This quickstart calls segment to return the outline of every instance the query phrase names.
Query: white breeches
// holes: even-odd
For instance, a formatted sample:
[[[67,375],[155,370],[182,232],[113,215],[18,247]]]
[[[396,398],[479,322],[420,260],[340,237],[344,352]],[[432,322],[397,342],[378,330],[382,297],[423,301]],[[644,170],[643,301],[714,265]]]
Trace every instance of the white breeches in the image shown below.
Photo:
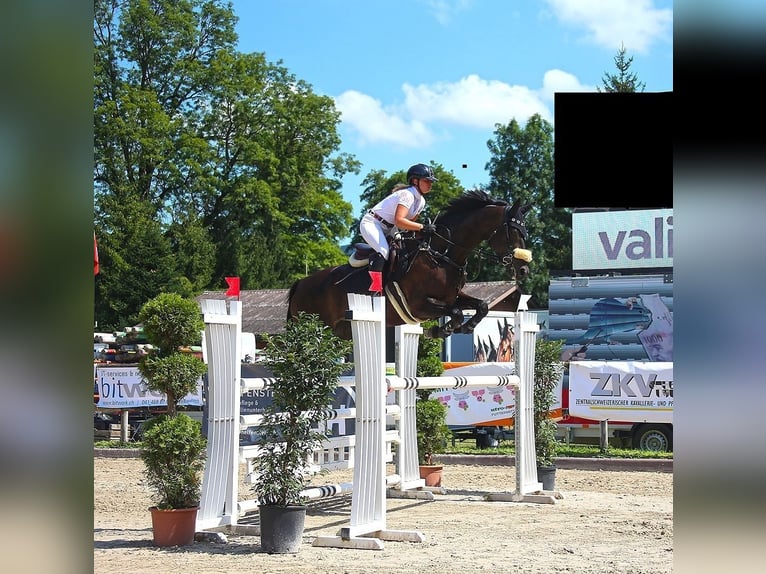
[[[360,232],[366,243],[383,256],[387,261],[389,253],[387,237],[387,232],[384,228],[383,224],[368,213],[363,216],[360,225]]]

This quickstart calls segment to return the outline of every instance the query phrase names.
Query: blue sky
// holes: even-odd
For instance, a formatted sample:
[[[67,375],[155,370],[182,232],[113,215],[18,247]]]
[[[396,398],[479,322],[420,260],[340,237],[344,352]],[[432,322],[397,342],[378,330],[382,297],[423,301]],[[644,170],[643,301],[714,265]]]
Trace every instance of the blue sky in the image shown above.
[[[316,93],[332,97],[342,114],[341,151],[354,155],[362,164],[361,173],[343,179],[343,195],[359,215],[362,178],[376,168],[390,174],[420,162],[437,162],[453,173],[466,188],[489,182],[485,166],[490,157],[487,146],[497,123],[507,125],[514,117],[522,126],[535,112],[554,124],[554,92],[597,90],[605,73],[616,73],[614,58],[622,43],[633,60],[631,67],[650,93],[673,90],[673,0],[271,0],[233,0],[240,52],[263,52],[269,62],[280,62],[295,76],[309,83]]]

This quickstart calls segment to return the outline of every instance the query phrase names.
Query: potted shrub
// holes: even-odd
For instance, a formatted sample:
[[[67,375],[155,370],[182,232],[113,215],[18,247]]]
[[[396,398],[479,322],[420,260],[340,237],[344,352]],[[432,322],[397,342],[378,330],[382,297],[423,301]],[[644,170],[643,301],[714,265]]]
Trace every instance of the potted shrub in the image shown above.
[[[426,486],[441,486],[443,465],[434,463],[433,455],[444,452],[447,442],[451,437],[451,432],[446,424],[447,406],[440,401],[434,398],[423,399],[419,398],[415,404],[416,412],[416,424],[418,455],[420,470],[420,477],[426,479]]]
[[[313,451],[318,448],[327,437],[320,424],[327,420],[327,411],[331,406],[340,377],[348,368],[342,359],[351,352],[352,343],[339,338],[314,315],[301,312],[296,319],[288,322],[284,334],[266,336],[265,367],[273,373],[272,404],[266,408],[260,425],[261,441],[260,452],[254,460],[255,479],[253,488],[259,504],[261,549],[269,553],[296,553],[300,546],[306,515],[305,499],[301,494],[308,484],[308,461]]]
[[[418,449],[418,461],[420,465],[420,477],[426,480],[426,486],[441,486],[443,474],[444,464],[434,464],[433,455],[444,452],[447,440],[453,436],[446,424],[447,414],[447,407],[436,399],[430,399],[432,389],[416,389],[417,402],[415,404],[415,429],[417,433]],[[431,331],[439,325],[438,321],[427,321],[422,324],[423,332],[418,341],[418,354],[416,370],[416,377],[439,377],[444,371],[444,365],[441,360],[442,339],[432,339],[429,335]]]
[[[441,486],[443,475],[443,464],[434,464],[433,455],[444,452],[447,440],[451,439],[451,432],[446,425],[447,406],[436,399],[429,399],[432,389],[419,389],[415,392],[417,397],[416,408],[416,427],[419,465],[421,478],[425,479],[427,486]],[[423,333],[419,338],[416,372],[417,377],[436,377],[441,376],[444,370],[440,355],[442,347],[442,340],[432,338],[426,335],[434,328],[438,326],[438,321],[427,321],[422,324]]]
[[[544,490],[555,490],[555,458],[557,446],[556,433],[557,423],[550,418],[550,411],[555,401],[555,389],[563,373],[564,364],[560,360],[562,340],[552,341],[538,338],[535,349],[533,401],[534,435],[537,465],[538,481],[542,482]]]
[[[196,391],[199,379],[207,370],[203,361],[191,354],[179,351],[181,347],[199,343],[204,325],[197,303],[175,294],[163,293],[146,303],[139,312],[139,320],[143,323],[145,336],[153,348],[139,363],[138,368],[150,390],[167,395],[167,412],[146,423],[140,450],[149,486],[154,492],[155,506],[151,507],[154,543],[159,546],[189,545],[194,541],[196,518],[201,492],[201,473],[204,468],[206,441],[201,432],[201,424],[177,410],[178,404],[186,395]]]

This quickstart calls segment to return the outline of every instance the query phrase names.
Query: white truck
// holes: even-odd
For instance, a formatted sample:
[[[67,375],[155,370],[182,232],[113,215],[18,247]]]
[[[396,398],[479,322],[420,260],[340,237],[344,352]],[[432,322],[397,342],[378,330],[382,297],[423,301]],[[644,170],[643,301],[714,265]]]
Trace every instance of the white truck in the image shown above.
[[[672,451],[673,447],[673,292],[672,272],[660,274],[579,276],[552,278],[550,283],[548,324],[544,336],[550,339],[564,341],[562,358],[569,364],[560,390],[562,411],[559,427],[564,439],[576,442],[601,442],[606,431],[608,442],[647,450]]]

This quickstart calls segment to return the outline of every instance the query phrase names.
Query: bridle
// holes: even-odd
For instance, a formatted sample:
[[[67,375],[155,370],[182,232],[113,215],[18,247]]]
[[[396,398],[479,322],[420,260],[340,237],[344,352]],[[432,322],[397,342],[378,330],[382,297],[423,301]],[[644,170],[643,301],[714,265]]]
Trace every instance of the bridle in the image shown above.
[[[523,208],[506,205],[504,210],[502,227],[505,233],[506,253],[499,255],[492,250],[487,250],[479,248],[473,250],[480,258],[484,258],[498,262],[505,268],[513,264],[514,258],[524,260],[517,255],[520,248],[511,247],[511,229],[515,229],[526,242],[527,232],[523,219],[524,213]],[[448,237],[436,231],[435,235],[447,243],[448,247],[444,252],[438,252],[431,247],[431,237],[422,241],[419,250],[426,252],[435,262],[448,264],[465,272],[468,264],[459,265],[450,258],[449,253],[451,247],[462,247],[454,242]],[[499,225],[486,240],[488,244],[500,230]]]
[[[525,243],[528,235],[523,218],[523,214],[518,214],[514,211],[521,211],[521,209],[514,210],[512,206],[506,206],[504,214],[504,220],[503,227],[505,231],[506,241],[506,252],[503,256],[498,258],[504,267],[511,266],[516,255],[516,248],[511,248],[511,228],[518,231]],[[496,228],[495,233],[498,233]],[[492,238],[492,235],[488,240]]]
[[[522,211],[520,207],[515,209],[513,206],[507,205],[504,210],[503,223],[502,227],[505,233],[505,238],[506,252],[502,255],[498,255],[493,251],[479,250],[479,255],[498,262],[504,267],[512,265],[515,258],[519,259],[517,251],[519,248],[512,247],[511,229],[515,229],[521,236],[526,241],[528,235],[523,218],[524,213],[516,213]],[[489,243],[499,231],[500,227],[497,227],[486,241]]]

